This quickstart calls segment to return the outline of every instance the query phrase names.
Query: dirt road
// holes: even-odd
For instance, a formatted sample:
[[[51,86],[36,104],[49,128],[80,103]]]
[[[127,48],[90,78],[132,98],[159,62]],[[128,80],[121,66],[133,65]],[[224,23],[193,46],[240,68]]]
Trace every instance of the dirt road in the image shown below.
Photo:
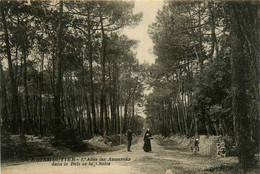
[[[175,173],[173,174],[184,173],[210,173],[203,170],[205,169],[217,166],[220,164],[231,163],[229,158],[219,160],[199,155],[195,156],[191,152],[176,148],[177,149],[167,150],[158,144],[156,140],[152,140],[152,152],[147,153],[142,150],[143,142],[141,137],[140,140],[131,148],[132,152],[127,152],[125,148],[121,150],[107,153],[103,153],[76,157],[74,161],[66,161],[67,165],[64,167],[64,161],[55,161],[56,165],[60,164],[63,166],[52,166],[53,162],[30,162],[16,165],[2,166],[2,174],[17,174],[21,173],[32,174],[53,174],[57,173],[68,174],[74,173],[81,174],[137,174],[143,173],[152,174],[168,174]]]

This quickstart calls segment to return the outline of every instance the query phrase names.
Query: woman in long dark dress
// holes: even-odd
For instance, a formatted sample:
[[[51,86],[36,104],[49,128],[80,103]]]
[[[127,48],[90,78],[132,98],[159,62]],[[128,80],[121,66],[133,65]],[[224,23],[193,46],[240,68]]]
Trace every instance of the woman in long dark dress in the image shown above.
[[[144,144],[143,148],[145,152],[147,152],[151,151],[151,141],[150,141],[152,138],[151,132],[149,130],[149,128],[148,128],[145,133],[144,136]]]

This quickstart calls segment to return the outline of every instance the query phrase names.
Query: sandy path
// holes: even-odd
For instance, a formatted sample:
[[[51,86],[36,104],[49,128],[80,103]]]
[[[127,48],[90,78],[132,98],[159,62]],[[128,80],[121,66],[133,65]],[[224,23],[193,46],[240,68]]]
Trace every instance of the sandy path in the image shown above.
[[[143,173],[139,169],[134,167],[134,163],[138,160],[143,156],[148,156],[151,154],[145,153],[142,149],[142,142],[141,140],[136,144],[131,147],[132,152],[126,152],[126,148],[122,150],[106,153],[86,156],[77,157],[75,162],[79,162],[81,166],[71,166],[71,162],[68,162],[68,166],[64,166],[64,161],[62,166],[52,166],[52,162],[35,162],[25,163],[17,165],[7,166],[2,166],[1,170],[2,174],[18,174],[22,173],[31,174],[40,174],[59,173],[66,174],[73,173],[82,174],[80,173],[89,174],[101,174],[105,173],[110,174],[122,173],[126,174]],[[118,159],[123,158],[131,161],[108,161],[110,157]],[[106,159],[106,165],[99,165],[99,159],[101,158]],[[83,166],[83,162],[84,163],[88,164]],[[93,158],[89,160],[88,158]],[[91,163],[94,165],[89,165]],[[157,144],[156,142],[156,146],[158,146]],[[94,160],[97,159],[97,161]]]
[[[60,162],[63,166],[52,166],[52,162],[32,162],[9,166],[2,166],[2,174],[18,174],[22,173],[31,174],[53,174],[57,173],[66,174],[70,174],[74,173],[79,174],[135,174],[143,173],[154,174],[189,173],[204,173],[203,169],[211,167],[217,164],[215,159],[210,159],[205,157],[192,155],[190,152],[182,151],[177,149],[175,150],[166,150],[162,147],[154,140],[152,140],[152,152],[147,153],[142,150],[143,142],[141,138],[137,143],[131,147],[132,152],[127,152],[125,147],[123,150],[106,153],[102,153],[94,155],[83,156],[75,158],[75,163],[79,162],[80,166],[71,166],[71,162],[66,162],[69,164],[64,167],[64,162]],[[109,161],[109,158],[111,158],[128,160],[130,161]],[[100,163],[100,158],[106,159]]]

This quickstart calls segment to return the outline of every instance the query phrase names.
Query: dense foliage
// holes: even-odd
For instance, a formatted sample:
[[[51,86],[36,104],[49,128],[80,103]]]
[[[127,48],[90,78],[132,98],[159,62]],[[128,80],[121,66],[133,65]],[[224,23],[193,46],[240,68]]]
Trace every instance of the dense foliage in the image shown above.
[[[155,64],[150,67],[150,74],[149,83],[153,91],[150,95],[146,97],[146,110],[148,117],[148,121],[155,132],[159,132],[166,136],[170,133],[177,134],[183,134],[189,136],[210,135],[226,135],[234,137],[238,148],[238,157],[242,168],[246,170],[252,164],[253,154],[258,152],[259,122],[259,16],[259,2],[215,2],[211,1],[205,2],[184,2],[166,1],[162,10],[158,12],[156,22],[150,25],[149,33],[154,43],[154,54],[158,57]]]
[[[135,110],[137,102],[141,100],[142,94],[142,86],[140,73],[142,68],[135,57],[134,48],[137,42],[128,38],[119,32],[125,27],[137,25],[142,17],[141,13],[133,14],[134,2],[121,2],[117,1],[105,2],[68,2],[6,1],[0,3],[1,11],[0,35],[1,39],[1,112],[2,129],[22,137],[26,134],[34,134],[42,136],[54,134],[59,139],[64,139],[63,131],[68,132],[71,138],[78,136],[82,138],[88,138],[98,134],[105,135],[123,133],[129,125],[136,128],[133,132],[140,133],[142,121],[136,114]]]

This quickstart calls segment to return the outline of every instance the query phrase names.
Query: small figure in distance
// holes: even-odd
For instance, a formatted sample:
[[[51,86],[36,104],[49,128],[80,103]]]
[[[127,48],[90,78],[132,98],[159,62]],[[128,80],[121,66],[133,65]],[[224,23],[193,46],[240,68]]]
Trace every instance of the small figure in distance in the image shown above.
[[[151,148],[151,140],[152,138],[153,140],[152,135],[149,128],[148,127],[144,135],[144,144],[143,148],[145,152],[149,152],[152,151]]]
[[[199,150],[199,139],[197,137],[194,142],[194,146],[195,150],[194,148],[194,154],[198,154]]]
[[[130,150],[131,146],[132,136],[131,126],[129,126],[126,134],[127,134],[127,138],[128,142],[127,151],[130,152],[132,151]]]

